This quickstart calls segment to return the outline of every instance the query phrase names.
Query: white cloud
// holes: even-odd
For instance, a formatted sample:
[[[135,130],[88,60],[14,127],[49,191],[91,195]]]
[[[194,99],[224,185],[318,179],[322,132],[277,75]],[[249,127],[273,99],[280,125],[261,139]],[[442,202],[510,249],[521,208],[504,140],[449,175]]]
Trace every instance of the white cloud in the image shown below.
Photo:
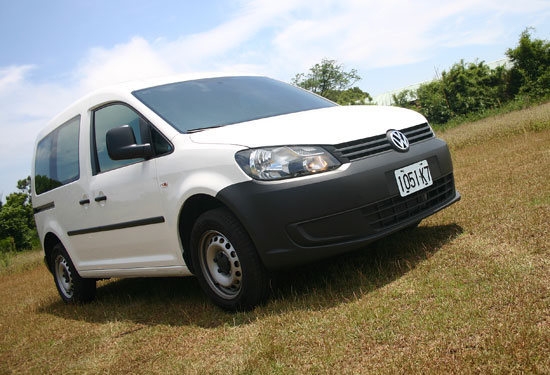
[[[0,70],[0,94],[19,84],[24,78],[25,74],[33,69],[35,67],[32,65],[23,65],[21,66],[11,66],[1,69]]]
[[[84,92],[115,83],[136,79],[172,74],[173,70],[162,58],[158,51],[154,50],[152,45],[141,37],[134,37],[127,43],[117,45],[110,49],[99,47],[91,49],[76,71],[74,78]]]
[[[32,152],[32,146],[38,132],[55,113],[59,111],[73,100],[73,90],[59,85],[48,83],[33,83],[28,76],[37,68],[29,65],[22,65],[0,69],[0,129],[2,136],[2,141],[0,149],[0,170],[2,174],[0,181],[0,192],[5,195],[14,190],[17,180],[25,177],[30,174],[30,167]]]
[[[239,2],[240,7],[230,14],[227,21],[211,29],[170,40],[166,38],[148,41],[138,36],[111,48],[99,47],[90,49],[75,73],[75,80],[84,90],[130,79],[194,71],[217,71],[252,70],[287,80],[295,74],[306,70],[324,57],[333,58],[348,65],[365,70],[414,63],[431,58],[438,49],[495,43],[507,29],[503,19],[509,13],[534,11],[549,8],[538,0],[525,0],[521,7],[511,0],[475,0],[451,1],[429,0],[423,2],[395,0],[338,1],[334,0],[249,0]]]

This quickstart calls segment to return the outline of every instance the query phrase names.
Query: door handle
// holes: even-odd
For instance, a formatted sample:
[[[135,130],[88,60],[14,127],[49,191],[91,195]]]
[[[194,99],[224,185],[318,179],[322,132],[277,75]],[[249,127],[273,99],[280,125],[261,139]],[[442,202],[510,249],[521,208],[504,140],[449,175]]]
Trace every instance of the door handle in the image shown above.
[[[102,196],[98,196],[93,199],[97,202],[106,201],[107,199],[108,198],[104,195],[100,195]]]

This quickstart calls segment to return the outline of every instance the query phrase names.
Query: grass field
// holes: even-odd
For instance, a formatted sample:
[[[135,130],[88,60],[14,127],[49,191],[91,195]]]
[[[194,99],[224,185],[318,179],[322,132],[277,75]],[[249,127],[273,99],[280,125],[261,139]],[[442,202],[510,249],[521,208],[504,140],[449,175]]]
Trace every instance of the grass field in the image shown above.
[[[103,281],[98,284],[98,300],[80,307],[62,304],[51,278],[36,251],[13,258],[0,271],[0,374],[18,373],[97,374],[181,373],[196,374],[218,373],[229,374],[350,374],[361,373],[384,374],[406,373],[441,374],[550,374],[550,103],[541,106],[463,125],[441,134],[451,145],[457,186],[463,197],[462,201],[424,221],[418,228],[397,234],[354,253],[284,273],[274,282],[273,297],[266,305],[248,313],[228,314],[211,305],[201,293],[195,278]]]

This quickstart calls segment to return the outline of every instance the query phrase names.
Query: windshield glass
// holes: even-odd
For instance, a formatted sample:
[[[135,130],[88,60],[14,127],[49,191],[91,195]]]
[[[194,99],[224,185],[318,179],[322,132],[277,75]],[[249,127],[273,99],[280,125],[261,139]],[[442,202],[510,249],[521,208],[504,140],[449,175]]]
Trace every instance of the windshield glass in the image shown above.
[[[175,83],[134,91],[133,95],[170,124],[182,133],[197,131],[207,128],[216,127],[291,113],[327,107],[336,105],[328,100],[288,84],[275,80],[263,77],[220,77]]]

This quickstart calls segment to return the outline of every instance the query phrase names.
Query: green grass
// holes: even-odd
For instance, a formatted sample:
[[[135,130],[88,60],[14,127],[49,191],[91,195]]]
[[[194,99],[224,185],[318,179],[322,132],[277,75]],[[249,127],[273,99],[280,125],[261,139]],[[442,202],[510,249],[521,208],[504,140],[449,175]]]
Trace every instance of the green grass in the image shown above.
[[[230,314],[217,309],[202,295],[195,278],[110,280],[99,282],[98,299],[87,306],[63,305],[38,252],[31,252],[10,258],[10,266],[0,268],[0,373],[41,373],[278,374],[328,373],[341,374],[371,373],[380,374],[411,373],[442,374],[550,374],[550,252],[549,237],[550,207],[550,103],[454,127],[440,134],[452,147],[457,187],[464,198],[458,203],[428,219],[417,228],[391,236],[356,252],[280,274],[273,284],[273,296],[267,304],[251,312]]]

